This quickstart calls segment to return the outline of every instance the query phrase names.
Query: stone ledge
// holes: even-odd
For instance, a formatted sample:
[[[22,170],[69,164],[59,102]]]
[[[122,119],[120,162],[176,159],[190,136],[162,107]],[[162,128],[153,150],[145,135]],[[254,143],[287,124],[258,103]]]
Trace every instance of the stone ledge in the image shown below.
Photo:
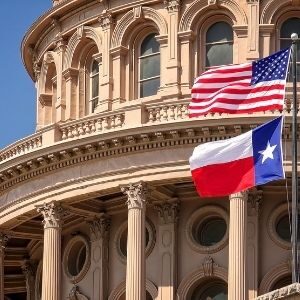
[[[300,300],[300,283],[296,283],[289,285],[280,289],[278,289],[269,293],[263,295],[256,298],[254,299],[257,300],[272,300],[281,299],[296,300]]]

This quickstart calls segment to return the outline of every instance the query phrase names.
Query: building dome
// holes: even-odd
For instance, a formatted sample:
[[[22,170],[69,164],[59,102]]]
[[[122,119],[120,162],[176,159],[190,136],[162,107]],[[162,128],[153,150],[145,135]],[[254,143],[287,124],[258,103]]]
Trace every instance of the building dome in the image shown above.
[[[291,119],[290,102],[292,89],[289,82],[286,90],[284,137],[286,181],[277,181],[230,197],[200,198],[193,185],[188,160],[195,146],[202,143],[229,138],[250,130],[282,113],[277,111],[247,114],[210,114],[196,118],[188,118],[188,106],[194,79],[205,70],[219,65],[241,63],[264,57],[290,44],[290,33],[300,28],[300,9],[293,1],[177,0],[110,1],[106,0],[52,0],[53,6],[28,29],[21,46],[23,64],[37,88],[37,125],[36,132],[0,150],[0,299],[99,299],[119,300],[228,299],[233,300],[252,299],[290,283],[290,243],[287,195],[291,185]]]

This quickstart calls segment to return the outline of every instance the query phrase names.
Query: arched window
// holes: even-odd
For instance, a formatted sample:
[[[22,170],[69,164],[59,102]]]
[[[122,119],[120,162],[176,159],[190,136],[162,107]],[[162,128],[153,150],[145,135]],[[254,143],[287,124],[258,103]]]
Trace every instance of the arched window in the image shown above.
[[[224,65],[233,63],[233,34],[232,27],[228,23],[224,22],[218,22],[210,26],[206,34],[205,45],[206,61],[205,65],[206,69],[215,66]]]
[[[160,46],[155,37],[156,36],[155,32],[147,36],[143,41],[140,48],[139,63],[139,97],[145,97],[150,96],[156,94],[160,85]]]
[[[193,300],[226,300],[228,299],[227,284],[220,280],[210,280],[212,281],[205,283],[207,284],[202,284],[196,287],[192,294],[192,295],[190,299]]]
[[[98,104],[99,100],[99,63],[98,61],[94,59],[91,64],[90,73],[90,111],[93,113]]]
[[[300,38],[300,18],[295,17],[287,19],[285,22],[284,21],[280,29],[280,49],[284,49],[290,47],[292,43],[291,36],[292,33],[297,33]],[[298,45],[297,50],[297,70],[298,82],[300,79],[300,48]],[[289,78],[287,79],[291,80],[292,79],[291,74],[291,70],[289,73]]]

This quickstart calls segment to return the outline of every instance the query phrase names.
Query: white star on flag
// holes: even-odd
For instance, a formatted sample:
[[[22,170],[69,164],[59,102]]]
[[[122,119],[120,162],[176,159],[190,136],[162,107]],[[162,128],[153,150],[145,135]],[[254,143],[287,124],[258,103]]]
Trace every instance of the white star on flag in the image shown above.
[[[271,147],[270,142],[269,140],[267,146],[265,150],[259,151],[259,153],[263,155],[262,161],[262,165],[264,163],[266,159],[271,158],[269,159],[274,159],[273,154],[273,152],[277,146],[276,144],[272,146]]]

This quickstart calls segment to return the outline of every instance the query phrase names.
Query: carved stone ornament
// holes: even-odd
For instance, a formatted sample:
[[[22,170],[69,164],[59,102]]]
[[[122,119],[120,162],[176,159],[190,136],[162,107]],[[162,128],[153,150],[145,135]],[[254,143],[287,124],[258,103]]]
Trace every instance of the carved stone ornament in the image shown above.
[[[171,12],[178,12],[181,4],[181,0],[164,0],[164,4],[165,4],[168,11]]]
[[[280,289],[275,290],[271,292],[260,296],[254,299],[259,300],[267,300],[286,299],[299,299],[300,297],[300,283],[293,283],[293,284],[286,286]]]
[[[69,295],[68,299],[73,300],[88,300],[88,298],[80,292],[79,288],[77,287],[79,286],[74,285],[71,290],[69,294]]]
[[[214,271],[214,267],[217,266],[214,262],[213,258],[210,256],[208,256],[204,258],[204,262],[202,264],[204,275],[204,276],[209,277],[213,276]]]
[[[136,208],[137,209],[142,209],[146,203],[146,194],[147,192],[146,185],[144,182],[140,182],[135,184],[129,184],[131,185],[121,187],[121,191],[128,197],[127,201],[128,209]]]
[[[47,228],[60,228],[62,224],[62,219],[66,212],[61,206],[54,201],[49,203],[48,203],[36,207],[38,212],[42,214],[44,218],[43,222],[45,230]]]
[[[99,23],[103,30],[106,30],[110,28],[110,26],[114,24],[114,20],[111,14],[106,12],[107,13],[102,14],[98,19]]]
[[[29,260],[24,260],[22,263],[21,267],[22,271],[26,278],[29,278],[31,276],[35,276],[36,271],[37,267],[36,263],[33,262]]]
[[[90,227],[91,241],[93,241],[103,239],[108,239],[109,237],[109,231],[111,223],[110,217],[106,215],[101,216],[103,217],[92,219],[94,220],[88,221],[88,223]]]
[[[138,19],[142,18],[142,6],[137,6],[139,7],[134,7],[133,10],[133,15],[134,19]]]
[[[0,232],[0,252],[4,251],[5,248],[9,239],[9,236],[7,234]]]
[[[258,215],[260,212],[262,201],[262,194],[263,192],[254,188],[250,190],[248,196],[248,214],[251,215]]]
[[[178,219],[179,205],[179,203],[162,203],[164,204],[155,205],[154,207],[158,212],[159,217],[162,224],[165,224],[176,223]]]

